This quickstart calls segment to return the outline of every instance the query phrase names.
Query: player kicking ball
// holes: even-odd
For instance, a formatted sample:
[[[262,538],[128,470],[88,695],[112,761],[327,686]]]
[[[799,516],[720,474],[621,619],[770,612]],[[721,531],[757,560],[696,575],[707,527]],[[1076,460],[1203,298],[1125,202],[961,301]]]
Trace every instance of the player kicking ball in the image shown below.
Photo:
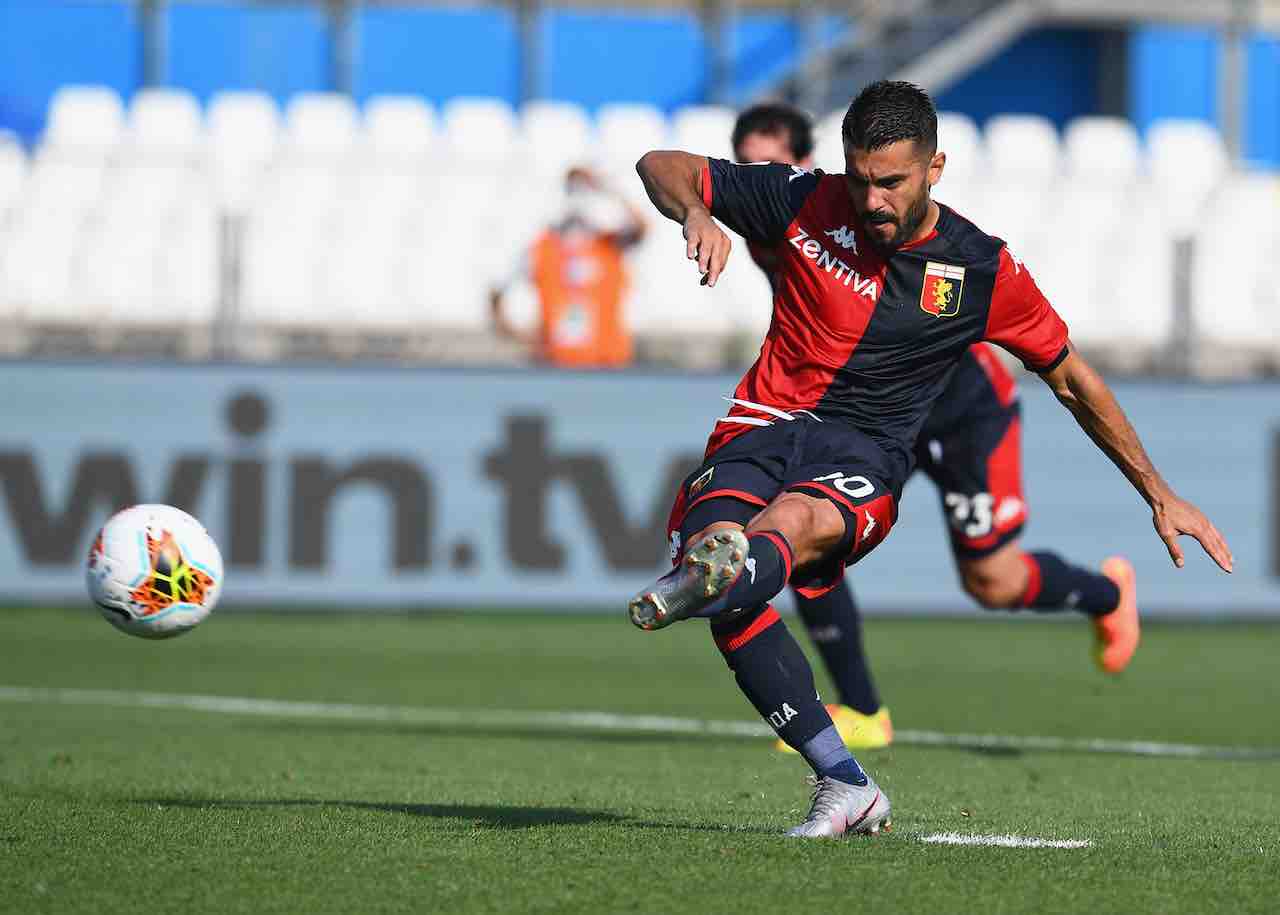
[[[1095,659],[1101,669],[1113,675],[1124,670],[1139,644],[1140,628],[1132,564],[1120,556],[1104,560],[1101,574],[1070,564],[1051,551],[1027,552],[1018,542],[1028,515],[1021,474],[1021,412],[1015,380],[986,344],[974,344],[964,353],[951,379],[926,416],[914,451],[915,465],[934,482],[948,527],[953,556],[964,590],[986,609],[1032,609],[1042,612],[1079,611],[1091,619],[1095,637]],[[851,750],[884,747],[892,741],[892,724],[887,707],[881,705],[862,646],[859,615],[850,587],[843,579],[831,592],[816,598],[796,592],[796,607],[838,690],[841,704],[827,706],[839,733]],[[768,102],[741,112],[731,138],[737,162],[772,162],[811,168],[814,142],[811,121],[804,112],[786,105]],[[748,251],[774,287],[777,258],[768,246],[748,241]],[[779,750],[791,749],[779,740]]]
[[[1233,562],[1225,541],[1199,510],[1176,495],[1154,468],[1107,385],[1070,346],[1066,326],[1004,244],[929,197],[946,164],[937,148],[936,113],[928,95],[909,83],[879,82],[860,92],[844,118],[845,174],[827,175],[785,165],[740,165],[679,151],[649,152],[636,165],[651,200],[663,215],[683,224],[687,258],[696,262],[703,285],[715,285],[726,264],[732,243],[716,219],[776,257],[773,321],[758,358],[738,385],[729,412],[710,435],[703,464],[679,490],[671,517],[676,568],[629,601],[632,623],[651,631],[694,616],[711,619],[711,631],[743,693],[784,742],[802,755],[816,774],[810,814],[789,835],[822,836],[876,832],[890,821],[890,801],[849,752],[817,694],[809,662],[769,602],[789,584],[814,597],[828,592],[842,580],[844,567],[869,553],[890,531],[921,426],[970,346],[986,340],[1006,348],[1040,375],[1152,508],[1154,525],[1177,566],[1185,562],[1177,536],[1193,535],[1225,571]]]

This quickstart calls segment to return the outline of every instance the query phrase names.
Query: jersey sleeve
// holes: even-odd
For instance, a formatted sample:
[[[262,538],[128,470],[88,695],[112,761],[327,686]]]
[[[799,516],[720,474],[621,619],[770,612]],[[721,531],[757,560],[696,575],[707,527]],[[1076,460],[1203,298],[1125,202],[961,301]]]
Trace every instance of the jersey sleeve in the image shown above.
[[[1068,355],[1068,327],[1045,297],[1024,265],[1011,255],[1007,248],[1002,248],[984,339],[1001,346],[1019,358],[1029,370],[1044,373],[1056,368]]]
[[[709,165],[702,173],[702,199],[714,217],[748,240],[767,244],[781,240],[809,194],[817,184],[817,175],[794,166],[770,163],[741,165],[718,159],[708,159]]]

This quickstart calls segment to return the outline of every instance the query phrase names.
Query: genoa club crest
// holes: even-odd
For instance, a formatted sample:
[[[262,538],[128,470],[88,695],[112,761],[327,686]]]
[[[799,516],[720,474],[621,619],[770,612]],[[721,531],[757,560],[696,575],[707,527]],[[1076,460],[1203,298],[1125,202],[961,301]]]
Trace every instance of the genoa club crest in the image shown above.
[[[927,262],[920,306],[924,311],[937,317],[951,317],[958,314],[962,292],[965,268],[936,262]]]

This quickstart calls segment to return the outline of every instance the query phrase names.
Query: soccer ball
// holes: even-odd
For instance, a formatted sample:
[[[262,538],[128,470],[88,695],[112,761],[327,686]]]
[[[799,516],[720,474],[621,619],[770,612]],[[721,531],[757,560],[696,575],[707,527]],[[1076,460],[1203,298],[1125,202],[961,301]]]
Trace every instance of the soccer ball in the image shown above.
[[[123,510],[111,517],[99,532],[89,552],[85,577],[90,597],[112,625],[126,633],[143,638],[160,639],[181,635],[202,622],[215,607],[223,580],[223,563],[217,546],[202,525],[190,515],[174,507],[160,504],[141,504]]]

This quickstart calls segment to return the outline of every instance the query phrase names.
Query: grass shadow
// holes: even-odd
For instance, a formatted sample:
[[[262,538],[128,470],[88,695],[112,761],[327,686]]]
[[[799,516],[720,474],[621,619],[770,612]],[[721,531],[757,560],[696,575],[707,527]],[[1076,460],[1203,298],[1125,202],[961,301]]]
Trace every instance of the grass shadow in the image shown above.
[[[743,744],[750,741],[740,736],[702,733],[675,734],[652,731],[623,732],[562,728],[451,724],[434,724],[389,722],[299,721],[276,721],[248,720],[237,725],[241,729],[270,731],[276,733],[394,736],[468,736],[633,745],[638,744],[684,742]]]
[[[569,826],[595,824],[609,824],[639,829],[771,835],[779,834],[777,829],[750,825],[737,826],[702,823],[688,823],[639,819],[612,812],[577,808],[510,805],[430,804],[378,802],[342,799],[294,798],[252,799],[166,796],[129,799],[131,804],[198,810],[233,810],[298,807],[338,807],[444,820],[457,820],[481,827],[499,830],[516,830],[547,826]]]
[[[608,812],[559,807],[537,807],[513,805],[429,804],[377,802],[341,799],[297,798],[255,799],[181,797],[136,798],[131,803],[190,809],[240,809],[290,807],[339,807],[358,810],[367,810],[437,819],[454,819],[498,829],[520,829],[548,825],[577,825],[595,823],[618,823],[628,820],[625,816]]]

